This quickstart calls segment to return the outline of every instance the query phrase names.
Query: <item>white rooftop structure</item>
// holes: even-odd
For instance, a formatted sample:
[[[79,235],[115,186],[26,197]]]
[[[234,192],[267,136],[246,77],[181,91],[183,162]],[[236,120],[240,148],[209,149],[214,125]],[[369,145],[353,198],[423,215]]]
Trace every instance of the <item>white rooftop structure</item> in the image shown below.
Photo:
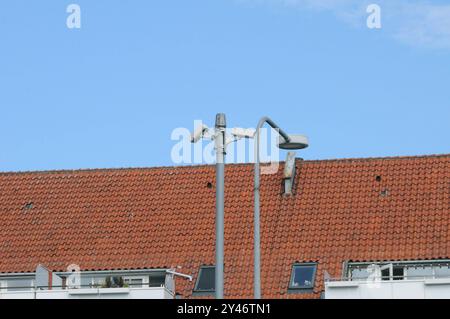
[[[72,289],[41,290],[33,288],[28,291],[5,291],[0,293],[0,299],[174,299],[174,293],[165,287],[129,288],[94,288]]]
[[[445,279],[422,279],[396,280],[372,282],[360,281],[329,281],[325,283],[325,299],[450,299],[450,278]]]
[[[34,273],[0,274],[0,299],[172,299],[176,298],[174,277],[178,276],[188,280],[192,280],[191,276],[179,273],[172,269],[123,270],[111,271],[86,271],[82,272],[75,269],[69,272],[52,272],[40,264]]]
[[[443,261],[435,261],[421,262],[417,261],[405,262],[380,263],[376,264],[372,263],[355,263],[348,265],[347,273],[347,277],[336,279],[327,278],[325,281],[325,299],[450,299],[450,270],[448,260]]]

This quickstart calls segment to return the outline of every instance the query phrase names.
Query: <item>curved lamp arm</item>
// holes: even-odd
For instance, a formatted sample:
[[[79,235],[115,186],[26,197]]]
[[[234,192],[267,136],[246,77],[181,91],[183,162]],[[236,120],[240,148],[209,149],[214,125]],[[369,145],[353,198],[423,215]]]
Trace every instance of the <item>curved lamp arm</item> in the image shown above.
[[[267,123],[281,135],[288,144],[290,141],[290,137],[274,122],[269,118],[270,117],[265,116],[260,119],[256,128],[255,135],[254,153],[255,159],[255,190],[258,189],[259,191],[259,176],[260,172],[259,168],[260,164],[260,153],[259,149],[260,143],[260,131],[264,124]]]
[[[269,117],[265,116],[260,119],[256,128],[254,150],[255,154],[254,175],[254,299],[261,299],[260,262],[260,196],[259,192],[260,188],[260,158],[259,154],[260,134],[260,130],[265,123],[269,124],[273,128],[284,138],[287,143],[291,142],[290,141],[290,137],[274,122],[269,118]]]

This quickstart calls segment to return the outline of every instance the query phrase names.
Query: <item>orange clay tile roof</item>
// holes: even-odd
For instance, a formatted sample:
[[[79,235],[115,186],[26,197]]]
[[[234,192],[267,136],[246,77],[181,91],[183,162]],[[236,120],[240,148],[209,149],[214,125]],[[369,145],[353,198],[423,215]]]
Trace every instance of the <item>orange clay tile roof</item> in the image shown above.
[[[78,264],[82,270],[160,268],[181,266],[180,272],[197,276],[200,265],[214,265],[215,166],[193,166],[189,167],[0,173],[0,272],[33,272],[38,264],[43,264],[53,270],[64,271],[69,264]],[[318,297],[323,289],[323,278],[326,270],[333,278],[341,276],[343,262],[347,260],[371,261],[376,260],[416,260],[450,258],[450,155],[435,156],[311,161],[296,160],[297,174],[293,196],[282,196],[282,164],[277,174],[262,176],[261,191],[262,285],[263,297],[288,298]],[[225,297],[252,297],[253,241],[253,165],[242,164],[226,166],[225,223]],[[319,262],[314,294],[302,295],[287,292],[293,262]],[[177,291],[185,297],[191,297],[195,282],[177,279]]]

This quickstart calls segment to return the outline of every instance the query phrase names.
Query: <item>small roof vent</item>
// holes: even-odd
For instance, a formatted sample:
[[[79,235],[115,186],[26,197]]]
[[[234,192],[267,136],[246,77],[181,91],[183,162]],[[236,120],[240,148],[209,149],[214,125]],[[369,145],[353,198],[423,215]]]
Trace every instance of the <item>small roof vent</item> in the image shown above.
[[[381,196],[383,197],[387,197],[389,194],[389,190],[387,189],[383,189],[380,193]]]
[[[34,207],[32,202],[28,202],[30,203],[26,203],[23,208],[25,210],[29,210],[33,208]]]

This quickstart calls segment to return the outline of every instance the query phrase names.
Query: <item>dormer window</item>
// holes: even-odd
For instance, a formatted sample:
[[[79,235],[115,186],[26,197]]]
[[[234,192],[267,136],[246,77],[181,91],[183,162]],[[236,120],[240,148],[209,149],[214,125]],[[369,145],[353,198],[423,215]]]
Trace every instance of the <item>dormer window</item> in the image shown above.
[[[297,264],[294,264],[292,270],[289,288],[294,290],[299,289],[299,290],[306,289],[313,289],[314,287],[317,264],[313,263],[301,263]]]
[[[195,288],[195,292],[204,292],[211,293],[215,291],[215,266],[202,266],[200,269],[197,280]]]

